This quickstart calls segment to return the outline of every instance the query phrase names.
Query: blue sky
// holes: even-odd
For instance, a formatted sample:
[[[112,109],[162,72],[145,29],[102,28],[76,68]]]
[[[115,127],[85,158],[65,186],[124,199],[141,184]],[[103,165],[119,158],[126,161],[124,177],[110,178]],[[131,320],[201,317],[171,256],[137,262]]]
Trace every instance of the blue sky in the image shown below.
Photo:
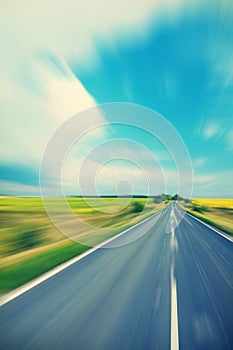
[[[111,102],[128,102],[143,105],[160,113],[174,126],[183,139],[191,157],[193,168],[193,197],[233,197],[233,191],[233,40],[233,6],[231,1],[194,1],[186,2],[181,0],[151,1],[109,1],[107,5],[103,0],[94,3],[89,1],[83,4],[70,0],[54,7],[43,2],[34,6],[29,2],[23,5],[11,4],[1,5],[2,26],[1,39],[2,44],[0,102],[2,121],[2,142],[0,163],[1,181],[1,194],[38,195],[40,160],[47,142],[56,129],[72,115],[89,107]],[[65,163],[64,178],[67,194],[79,192],[76,173],[82,159],[86,159],[88,151],[103,141],[118,140],[111,150],[113,158],[117,156],[116,148],[135,161],[135,147],[125,139],[136,141],[158,157],[160,164],[167,175],[167,192],[176,192],[176,177],[174,164],[164,146],[136,129],[110,126],[86,138],[74,148]],[[103,193],[115,192],[117,183],[124,178],[133,184],[135,192],[146,193],[141,176],[129,162],[107,164],[98,181],[99,191]],[[157,168],[145,157],[144,167],[150,172],[158,172]],[[104,161],[96,153],[94,158],[88,160],[99,164]],[[107,116],[99,115],[100,121],[109,121]],[[89,178],[87,173],[85,187],[89,189]],[[159,184],[154,191],[160,192]],[[127,185],[122,191],[128,191]],[[86,123],[81,119],[80,124]]]

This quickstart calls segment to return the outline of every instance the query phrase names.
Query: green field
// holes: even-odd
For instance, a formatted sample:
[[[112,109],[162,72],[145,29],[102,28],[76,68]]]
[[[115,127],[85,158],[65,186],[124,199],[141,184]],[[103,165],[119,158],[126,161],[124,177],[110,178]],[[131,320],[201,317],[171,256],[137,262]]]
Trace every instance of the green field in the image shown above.
[[[0,197],[1,222],[0,233],[0,293],[3,294],[23,284],[56,266],[76,256],[89,248],[86,244],[76,242],[71,240],[61,233],[51,222],[45,211],[41,198],[35,197]],[[97,230],[94,235],[90,232],[80,232],[77,226],[77,230],[82,238],[85,233],[85,242],[98,243],[118,233],[151,215],[162,208],[164,204],[154,204],[152,199],[139,198],[133,199],[127,204],[129,199],[121,198],[117,200],[113,198],[109,198],[102,200],[96,198],[88,199],[89,204],[82,198],[68,198],[68,202],[74,212],[87,223],[101,229],[99,235]],[[52,204],[59,207],[59,199],[51,199]],[[103,233],[101,228],[110,228]],[[143,206],[146,209],[141,213]]]
[[[181,206],[191,214],[204,221],[209,224],[219,228],[229,234],[233,235],[233,199],[226,199],[204,198],[194,198],[188,203],[181,203]]]

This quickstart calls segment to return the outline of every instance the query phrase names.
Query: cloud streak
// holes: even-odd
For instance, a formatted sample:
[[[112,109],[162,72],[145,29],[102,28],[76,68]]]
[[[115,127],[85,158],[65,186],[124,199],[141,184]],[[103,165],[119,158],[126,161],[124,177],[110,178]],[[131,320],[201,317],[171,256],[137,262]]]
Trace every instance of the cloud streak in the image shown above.
[[[201,121],[200,125],[199,132],[204,139],[208,141],[209,140],[217,141],[220,139],[224,139],[228,133],[230,128],[233,126],[233,121],[226,118],[206,118]]]

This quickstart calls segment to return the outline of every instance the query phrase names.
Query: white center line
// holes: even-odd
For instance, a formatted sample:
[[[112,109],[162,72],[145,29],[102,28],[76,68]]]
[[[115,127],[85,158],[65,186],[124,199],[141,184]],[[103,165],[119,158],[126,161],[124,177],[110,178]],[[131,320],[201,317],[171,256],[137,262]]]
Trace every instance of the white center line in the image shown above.
[[[172,251],[172,255],[171,274],[171,328],[170,345],[170,349],[173,350],[178,350],[179,348],[179,342],[178,325],[178,321],[177,302],[177,293],[176,280],[174,274],[174,251]],[[171,241],[175,240],[174,229],[172,231]]]

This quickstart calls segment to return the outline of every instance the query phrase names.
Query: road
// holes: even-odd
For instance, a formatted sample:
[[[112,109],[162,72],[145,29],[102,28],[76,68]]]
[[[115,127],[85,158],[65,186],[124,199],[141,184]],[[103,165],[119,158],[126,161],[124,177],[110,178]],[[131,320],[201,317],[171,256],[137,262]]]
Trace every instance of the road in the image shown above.
[[[0,307],[0,341],[1,349],[57,349],[104,350],[127,349],[146,349],[196,349],[233,349],[233,243],[187,214],[178,227],[173,226],[182,214],[182,209],[173,203],[165,209],[160,216],[156,215],[146,222],[139,225],[116,239],[120,247],[111,248],[111,242],[104,248],[99,249],[40,284]],[[134,237],[139,238],[129,244],[124,244]]]

